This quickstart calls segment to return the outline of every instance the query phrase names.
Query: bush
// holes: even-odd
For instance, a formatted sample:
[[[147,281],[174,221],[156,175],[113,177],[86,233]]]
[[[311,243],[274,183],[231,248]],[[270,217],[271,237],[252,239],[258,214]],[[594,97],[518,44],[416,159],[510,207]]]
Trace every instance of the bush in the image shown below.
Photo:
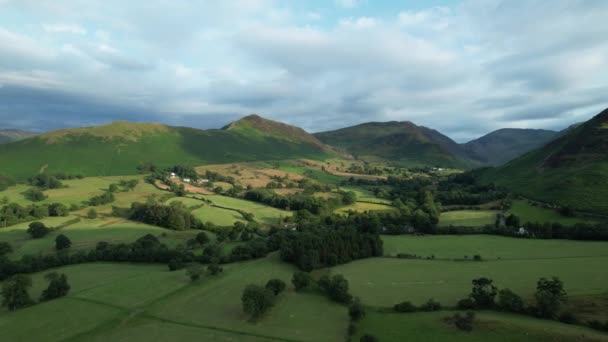
[[[426,303],[421,306],[420,305],[420,310],[423,311],[437,311],[441,310],[441,304],[433,299],[431,297]]]
[[[186,271],[186,275],[194,282],[200,279],[203,273],[203,269],[201,265],[199,264],[194,264],[190,266],[189,266]]]
[[[473,300],[470,298],[466,298],[459,300],[457,304],[457,308],[463,310],[471,310],[475,308],[475,304]]]
[[[45,226],[42,222],[33,222],[29,224],[29,228],[27,229],[27,233],[31,235],[32,238],[36,239],[41,238],[47,235],[50,231],[50,229]]]
[[[55,240],[56,250],[61,250],[66,249],[70,247],[72,242],[71,241],[68,237],[62,234],[61,234],[57,236]]]
[[[47,197],[40,189],[36,188],[31,188],[23,193],[26,199],[30,200],[31,201],[37,202],[45,200]]]
[[[88,211],[87,216],[87,218],[92,219],[94,219],[98,217],[97,211],[93,208],[92,208]]]
[[[457,313],[451,317],[447,318],[446,321],[453,324],[459,329],[465,331],[472,331],[473,329],[473,325],[475,317],[475,313],[471,311],[469,311],[464,315],[459,314],[461,313]]]
[[[279,294],[285,289],[286,285],[282,280],[278,279],[270,279],[266,284],[265,288],[272,291],[273,292],[275,296]]]
[[[379,339],[376,337],[372,335],[368,334],[364,334],[360,339],[360,342],[379,342]]]
[[[523,312],[525,308],[523,300],[520,296],[516,294],[509,289],[503,289],[499,291],[499,299],[498,304],[501,310],[517,313]]]
[[[181,269],[183,269],[185,266],[181,260],[177,259],[171,259],[168,264],[168,267],[170,271],[175,271]]]
[[[254,320],[260,317],[274,305],[275,296],[272,291],[257,285],[248,285],[244,290],[241,299],[243,310],[245,313],[249,314],[252,320]]]
[[[331,279],[323,277],[321,278],[319,285],[324,292],[334,301],[342,303],[350,303],[352,296],[348,293],[349,288],[348,281],[341,275],[334,275]],[[321,284],[322,279],[323,281]]]
[[[312,283],[312,279],[309,273],[301,271],[296,271],[293,275],[292,279],[292,283],[294,286],[296,291],[300,291],[306,288]]]
[[[45,301],[63,297],[67,295],[71,287],[68,282],[65,274],[60,275],[54,272],[53,272],[46,275],[45,278],[49,283],[48,287],[42,293],[40,300]]]
[[[361,302],[359,298],[355,298],[349,306],[349,315],[352,321],[357,321],[364,317],[366,313],[364,307]]]
[[[575,324],[577,323],[577,319],[576,318],[572,312],[567,311],[567,312],[562,313],[559,317],[559,321],[563,323],[570,324]]]
[[[398,304],[394,305],[394,310],[398,312],[408,313],[409,312],[414,312],[418,309],[412,303],[408,301],[405,301]]]
[[[218,274],[223,272],[223,267],[222,267],[217,263],[211,263],[207,268],[207,272],[211,275],[213,276],[218,275]]]

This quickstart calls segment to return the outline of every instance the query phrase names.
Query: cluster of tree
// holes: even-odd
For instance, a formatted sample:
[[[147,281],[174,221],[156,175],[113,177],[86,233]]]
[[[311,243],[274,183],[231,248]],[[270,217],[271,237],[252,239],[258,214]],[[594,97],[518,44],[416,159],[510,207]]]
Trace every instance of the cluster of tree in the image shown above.
[[[198,179],[199,178],[197,173],[194,169],[193,167],[181,165],[175,165],[165,170],[166,173],[175,173],[175,175],[181,178],[188,178],[194,181]]]
[[[19,223],[47,217],[69,216],[69,208],[60,203],[43,204],[43,205],[34,204],[26,206],[23,206],[16,203],[13,203],[0,207],[0,227],[5,227]]]
[[[211,170],[206,170],[204,176],[204,178],[209,180],[211,182],[225,182],[234,185],[236,184],[236,180],[232,177],[223,175],[217,172],[209,171]]]
[[[30,277],[22,274],[18,274],[11,277],[2,284],[2,289],[1,293],[2,299],[2,306],[7,308],[10,312],[21,308],[35,304],[35,301],[29,296],[29,290],[32,285],[32,281]],[[43,291],[39,301],[46,301],[66,296],[71,288],[67,280],[67,276],[64,274],[58,274],[53,272],[46,275],[45,278],[49,283],[48,287]]]
[[[437,301],[431,298],[426,302],[418,307],[408,301],[401,302],[393,306],[393,308],[396,312],[407,313],[419,311],[429,312],[432,311],[438,311],[442,308],[441,304]]]
[[[444,205],[478,205],[498,200],[504,199],[507,195],[505,191],[496,187],[494,184],[481,184],[473,173],[464,173],[452,175],[438,182],[436,193],[436,198]]]
[[[359,229],[349,225],[347,220],[336,220],[332,222],[326,221],[324,225],[307,224],[302,226],[297,230],[284,230],[272,236],[271,241],[277,241],[280,249],[281,260],[294,264],[303,270],[308,271],[319,268],[333,266],[358,259],[379,256],[383,255],[383,248],[382,241],[377,231],[369,231],[367,227],[363,226]]]
[[[44,223],[36,221],[29,224],[29,226],[27,230],[27,232],[33,239],[37,239],[42,238],[51,232],[50,228],[46,227]]]
[[[39,202],[44,200],[48,197],[38,188],[31,188],[23,192],[24,197],[29,200],[35,202]]]
[[[203,275],[205,271],[204,267],[199,263],[194,263],[186,268],[186,274],[190,280],[194,282],[199,280]],[[216,263],[208,264],[206,271],[210,276],[214,276],[219,274],[223,272],[223,268]],[[170,268],[170,270],[176,270],[174,269]]]
[[[295,211],[306,210],[315,215],[325,214],[331,212],[343,204],[343,200],[334,198],[326,199],[316,197],[311,194],[296,194],[285,196],[278,195],[272,191],[265,189],[257,189],[246,191],[243,197],[247,200],[265,204],[276,208]],[[347,197],[347,201],[353,197],[349,194]]]
[[[203,223],[197,218],[192,215],[182,203],[178,201],[172,202],[168,205],[160,204],[151,201],[147,203],[140,203],[136,202],[132,203],[131,207],[127,215],[129,219],[174,230],[203,229],[204,227]]]
[[[107,242],[99,242],[94,249],[87,252],[82,250],[72,253],[62,250],[55,254],[43,255],[25,255],[19,260],[12,260],[5,257],[0,257],[0,281],[16,274],[37,272],[56,267],[68,265],[102,261],[109,262],[128,262],[161,263],[167,264],[172,260],[179,260],[184,263],[189,263],[195,261],[201,261],[202,257],[196,257],[191,250],[180,248],[171,249],[159,241],[157,237],[149,234],[131,243],[112,244]]]
[[[331,277],[331,279],[328,275],[324,275],[318,280],[317,284],[320,290],[330,299],[336,302],[344,304],[350,304],[352,300],[352,296],[349,292],[349,283],[342,275],[338,274]]]
[[[58,173],[53,174],[53,178],[54,177],[59,180],[64,180],[83,179],[84,177],[84,175],[80,174],[70,174],[62,172],[58,172]]]
[[[535,300],[535,305],[526,306],[524,299],[509,289],[502,289],[498,291],[497,287],[493,284],[493,280],[485,277],[483,277],[472,280],[472,291],[468,297],[459,301],[458,306],[459,309],[497,309],[513,313],[528,314],[541,318],[552,319],[558,318],[561,306],[567,299],[567,295],[564,289],[563,283],[559,278],[555,277],[550,279],[544,278],[540,278],[537,282],[536,291],[534,296]],[[495,300],[498,294],[498,301]]]
[[[28,183],[33,186],[37,187],[44,190],[51,189],[55,189],[65,187],[59,180],[59,179],[54,176],[52,176],[47,173],[41,173],[28,178]]]
[[[108,191],[104,193],[103,194],[92,197],[87,201],[88,205],[93,206],[98,206],[107,204],[111,203],[115,201],[115,197],[113,193],[110,191]]]
[[[122,190],[123,192],[127,192],[132,190],[136,187],[139,182],[137,179],[133,179],[129,180],[122,180],[118,182],[120,183],[114,183],[110,184],[108,188],[108,192],[113,193],[121,191],[119,188],[120,187],[124,188]]]
[[[15,181],[11,178],[7,176],[0,174],[0,191],[4,191],[5,190],[9,187],[13,185],[15,185]]]
[[[281,279],[270,279],[264,287],[253,284],[249,285],[245,288],[241,297],[242,307],[244,312],[249,315],[251,320],[253,321],[258,319],[271,308],[275,304],[277,296],[285,289],[286,285]]]

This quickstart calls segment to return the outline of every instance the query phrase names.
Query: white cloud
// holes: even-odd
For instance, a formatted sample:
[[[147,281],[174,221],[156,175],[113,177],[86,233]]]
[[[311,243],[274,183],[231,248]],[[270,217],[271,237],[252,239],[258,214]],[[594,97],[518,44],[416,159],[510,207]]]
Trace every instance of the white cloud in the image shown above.
[[[338,6],[349,9],[354,8],[360,5],[363,1],[364,0],[335,0],[335,2]]]
[[[45,24],[44,23],[43,28],[46,32],[53,33],[68,33],[81,35],[85,35],[87,32],[87,30],[78,25],[72,24]]]

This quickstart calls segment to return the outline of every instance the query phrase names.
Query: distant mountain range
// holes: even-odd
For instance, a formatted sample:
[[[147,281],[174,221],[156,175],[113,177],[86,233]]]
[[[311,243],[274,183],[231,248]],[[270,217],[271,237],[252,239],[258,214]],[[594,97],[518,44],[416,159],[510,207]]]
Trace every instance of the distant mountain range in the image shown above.
[[[38,133],[31,132],[13,129],[7,129],[5,130],[0,130],[0,144],[2,143],[6,143],[20,140],[28,138],[37,135]]]
[[[482,178],[487,182],[494,182],[532,199],[571,206],[578,209],[608,214],[608,208],[608,136],[608,108],[587,122],[574,126],[562,132],[559,137],[540,148],[519,157],[498,168],[485,170],[482,174]]]
[[[543,145],[556,138],[559,133],[554,131],[535,129],[517,129],[508,128],[498,130],[462,145],[471,159],[477,160],[490,165],[500,165]]]

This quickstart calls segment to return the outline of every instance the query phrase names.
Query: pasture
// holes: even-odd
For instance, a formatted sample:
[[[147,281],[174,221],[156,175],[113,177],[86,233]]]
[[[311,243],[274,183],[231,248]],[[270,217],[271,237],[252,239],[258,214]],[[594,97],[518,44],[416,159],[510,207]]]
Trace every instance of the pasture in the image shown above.
[[[550,240],[515,238],[487,235],[451,235],[417,236],[408,235],[390,236],[386,235],[381,237],[384,243],[384,253],[388,256],[394,256],[400,253],[413,254],[423,257],[435,256],[436,259],[462,259],[465,255],[471,258],[476,254],[481,255],[483,259],[488,260],[554,259],[569,258],[600,257],[608,257],[608,242],[563,240],[554,239]]]
[[[554,209],[550,209],[532,205],[527,200],[513,200],[511,209],[508,212],[519,216],[522,223],[533,222],[543,223],[548,222],[552,223],[556,222],[565,225],[573,225],[577,223],[593,221],[583,217],[566,217],[560,214]]]
[[[353,341],[358,341],[361,335],[366,333],[374,335],[383,342],[420,341],[443,341],[484,342],[488,341],[505,342],[516,341],[520,342],[565,341],[608,341],[608,335],[587,328],[563,324],[556,322],[494,312],[477,312],[473,332],[464,332],[444,322],[444,318],[452,315],[456,312],[446,311],[424,313],[420,312],[411,314],[388,313],[370,310],[365,318],[357,324],[357,332]]]
[[[605,293],[608,282],[608,273],[604,271],[608,266],[608,256],[596,257],[566,257],[558,259],[537,259],[499,260],[478,262],[468,261],[424,260],[384,258],[364,259],[329,269],[330,274],[342,274],[349,280],[353,295],[358,296],[368,305],[387,307],[402,301],[408,300],[417,305],[422,304],[430,298],[438,300],[445,306],[455,306],[458,300],[466,297],[470,292],[472,278],[488,277],[494,280],[494,284],[499,288],[509,288],[525,298],[529,298],[535,291],[536,283],[539,278],[557,276],[561,278],[569,295],[599,295]]]
[[[251,323],[242,312],[240,298],[243,288],[250,283],[262,283],[271,278],[279,278],[288,283],[295,268],[279,262],[275,255],[264,259],[226,266],[223,274],[216,277],[207,276],[192,284],[183,271],[169,272],[165,266],[99,263],[64,267],[55,270],[66,274],[73,288],[67,297],[20,310],[11,314],[0,310],[0,341],[35,340],[53,341],[66,340],[106,341],[110,339],[121,341],[162,341],[166,340],[195,341],[206,340],[237,341],[341,341],[345,338],[348,319],[345,307],[334,303],[318,295],[294,292],[290,284],[276,304],[259,322]],[[44,272],[33,276],[32,297],[36,298],[46,283],[43,279]],[[23,329],[30,326],[38,329]]]
[[[391,206],[384,204],[373,203],[361,202],[356,202],[356,203],[342,207],[336,210],[336,213],[340,213],[345,214],[351,211],[359,212],[376,211],[388,211],[395,210],[395,208]]]
[[[357,196],[358,201],[371,202],[381,204],[387,204],[391,205],[392,201],[385,199],[378,198],[374,196],[373,192],[372,192],[360,187],[349,186],[345,187],[341,187],[340,189],[344,191],[350,191],[354,192]]]
[[[454,211],[442,212],[440,216],[439,226],[444,227],[450,226],[481,227],[489,224],[494,225],[498,211],[490,210],[456,210]]]
[[[202,196],[198,195],[197,198],[203,198],[210,201],[215,205],[223,208],[236,209],[253,214],[256,221],[262,223],[271,224],[279,222],[280,219],[291,216],[292,212],[275,208],[258,203],[231,197],[219,195],[208,195]]]

